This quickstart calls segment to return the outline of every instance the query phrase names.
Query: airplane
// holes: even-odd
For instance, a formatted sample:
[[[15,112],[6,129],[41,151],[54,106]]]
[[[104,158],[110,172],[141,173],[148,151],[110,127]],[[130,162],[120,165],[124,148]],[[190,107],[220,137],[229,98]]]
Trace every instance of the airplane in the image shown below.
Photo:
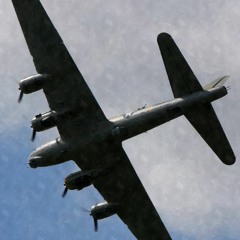
[[[20,102],[24,94],[29,94],[42,89],[48,101],[50,110],[45,113],[36,115],[32,121],[33,134],[32,139],[33,141],[37,133],[53,127],[57,127],[60,137],[34,150],[29,157],[29,165],[33,168],[50,166],[72,160],[78,165],[81,171],[69,175],[65,180],[64,197],[68,189],[80,190],[90,185],[94,186],[106,201],[95,205],[89,211],[94,221],[95,231],[98,227],[98,220],[117,214],[137,239],[142,240],[169,240],[171,237],[161,219],[125,152],[122,146],[122,142],[139,134],[143,133],[178,117],[184,115],[224,164],[231,165],[235,163],[235,155],[216,115],[211,103],[216,100],[225,96],[228,92],[224,84],[228,76],[221,77],[206,86],[202,87],[171,36],[166,33],[159,34],[157,40],[174,96],[173,100],[151,106],[145,106],[135,111],[116,117],[107,119],[73,60],[39,0],[12,0],[13,4],[35,66],[37,74],[21,80],[19,84],[20,95],[18,101]]]

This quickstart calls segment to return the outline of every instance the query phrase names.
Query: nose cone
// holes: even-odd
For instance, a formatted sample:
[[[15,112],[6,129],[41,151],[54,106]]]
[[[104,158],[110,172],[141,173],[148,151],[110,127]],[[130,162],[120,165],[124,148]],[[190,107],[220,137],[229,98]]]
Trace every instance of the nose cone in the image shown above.
[[[36,156],[34,157],[29,159],[29,164],[31,168],[37,168],[39,166],[38,161],[42,158],[38,156]]]

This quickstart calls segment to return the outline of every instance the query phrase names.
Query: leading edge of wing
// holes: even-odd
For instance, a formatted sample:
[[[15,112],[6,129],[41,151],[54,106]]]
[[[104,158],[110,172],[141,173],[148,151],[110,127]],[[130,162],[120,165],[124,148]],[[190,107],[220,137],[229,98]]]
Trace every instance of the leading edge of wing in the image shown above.
[[[117,214],[135,236],[138,240],[144,240],[148,239],[155,240],[172,240],[161,219],[136,173],[125,152],[121,145],[112,143],[101,147],[101,150],[97,151],[97,156],[92,156],[91,158],[84,162],[80,160],[75,161],[80,168],[83,169],[89,168],[92,164],[92,167],[96,168],[96,157],[98,160],[100,168],[109,167],[113,168],[112,173],[98,178],[94,180],[93,184],[99,192],[108,203],[117,203],[121,206],[117,209]]]

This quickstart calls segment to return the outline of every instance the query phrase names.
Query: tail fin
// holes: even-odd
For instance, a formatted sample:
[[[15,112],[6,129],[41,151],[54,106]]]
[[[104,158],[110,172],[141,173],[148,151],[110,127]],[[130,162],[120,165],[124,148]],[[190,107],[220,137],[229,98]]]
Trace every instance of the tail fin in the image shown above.
[[[165,33],[161,33],[158,37],[158,42],[159,46],[167,73],[173,93],[175,98],[179,98],[198,91],[203,91],[214,87],[218,87],[223,85],[228,77],[228,76],[223,77],[216,80],[204,87],[204,90],[202,87],[172,38],[169,34]],[[219,121],[211,104],[212,103],[208,103],[203,105],[199,105],[191,108],[188,112],[185,113],[185,116],[210,147],[213,150],[223,163],[230,165],[235,162],[235,156],[226,136]]]
[[[224,76],[217,79],[210,83],[205,86],[204,85],[204,90],[208,90],[215,87],[220,87],[224,85],[227,80],[230,76],[228,75],[226,76]]]

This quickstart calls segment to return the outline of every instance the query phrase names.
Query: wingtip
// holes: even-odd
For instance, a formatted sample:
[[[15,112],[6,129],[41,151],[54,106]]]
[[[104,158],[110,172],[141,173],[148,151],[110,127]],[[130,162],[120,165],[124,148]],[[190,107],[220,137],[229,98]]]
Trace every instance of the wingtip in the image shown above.
[[[157,42],[160,43],[165,40],[170,39],[172,39],[171,35],[165,32],[163,32],[159,34],[157,38]]]
[[[236,162],[236,158],[235,155],[228,155],[223,159],[225,160],[222,160],[223,163],[230,166],[231,165],[232,165]]]

